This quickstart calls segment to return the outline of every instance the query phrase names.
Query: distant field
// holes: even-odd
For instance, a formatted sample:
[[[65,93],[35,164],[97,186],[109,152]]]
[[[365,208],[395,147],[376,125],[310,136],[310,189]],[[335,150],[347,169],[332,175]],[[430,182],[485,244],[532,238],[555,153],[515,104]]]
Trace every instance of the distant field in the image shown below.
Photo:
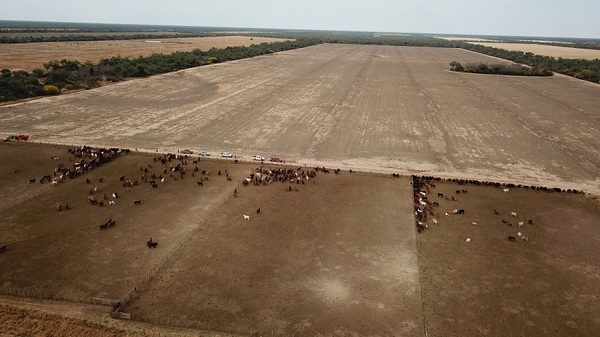
[[[224,36],[222,37],[172,38],[158,39],[130,40],[88,41],[60,42],[49,42],[6,44],[0,45],[0,69],[6,68],[11,70],[22,69],[29,71],[38,68],[43,68],[43,64],[53,60],[76,60],[82,62],[90,61],[95,63],[104,58],[109,58],[114,56],[129,57],[148,56],[154,53],[169,54],[178,51],[190,51],[195,49],[206,50],[213,48],[224,48],[230,46],[248,46],[252,44],[268,43],[280,41],[284,39],[267,38],[244,36]]]
[[[105,32],[101,31],[97,32],[66,31],[59,31],[37,32],[8,32],[0,29],[1,35],[4,36],[13,38],[16,37],[46,37],[69,36],[131,36],[133,37],[141,35],[168,35],[183,34],[183,33],[171,31],[134,31],[130,32],[126,31]]]
[[[509,43],[491,42],[470,42],[472,43],[486,46],[514,51],[530,52],[539,55],[572,59],[578,59],[578,58],[591,60],[600,58],[600,50],[584,49],[534,44]]]
[[[456,73],[449,71],[449,62],[499,62],[493,58],[461,49],[323,44],[307,48],[185,70],[143,79],[133,80],[78,93],[0,106],[0,133],[30,133],[32,141],[96,145],[112,144],[125,147],[166,151],[189,148],[214,152],[227,151],[246,158],[258,153],[266,157],[277,156],[299,163],[334,165],[363,171],[420,172],[453,177],[479,177],[493,180],[600,191],[600,159],[597,108],[600,104],[599,85],[564,77],[530,78]]]

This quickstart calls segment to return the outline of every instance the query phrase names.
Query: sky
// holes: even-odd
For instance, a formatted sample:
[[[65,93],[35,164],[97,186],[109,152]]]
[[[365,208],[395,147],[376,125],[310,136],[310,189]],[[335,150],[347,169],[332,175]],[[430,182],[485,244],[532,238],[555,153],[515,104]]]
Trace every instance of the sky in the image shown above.
[[[600,38],[600,0],[463,0],[307,0],[297,1],[275,0],[103,0],[59,0],[55,1],[23,0],[0,0],[1,20],[45,21],[94,23],[139,24],[189,26],[252,28],[264,28],[414,33],[552,37]]]

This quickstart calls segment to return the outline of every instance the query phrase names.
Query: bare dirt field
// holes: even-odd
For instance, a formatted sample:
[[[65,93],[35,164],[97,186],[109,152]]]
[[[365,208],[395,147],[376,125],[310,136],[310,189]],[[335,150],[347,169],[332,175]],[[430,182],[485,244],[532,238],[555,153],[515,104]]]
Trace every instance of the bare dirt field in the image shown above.
[[[428,197],[439,202],[437,224],[417,235],[413,213],[412,188],[407,177],[393,178],[390,173],[421,174],[600,191],[599,121],[596,117],[600,86],[563,77],[525,78],[449,73],[449,61],[474,62],[490,58],[463,50],[377,46],[324,45],[192,69],[78,93],[0,106],[0,134],[29,133],[32,141],[131,148],[133,152],[56,187],[29,181],[51,172],[58,163],[73,165],[64,146],[9,142],[0,144],[0,242],[8,247],[0,256],[0,289],[2,293],[88,303],[91,297],[118,299],[134,287],[133,301],[124,308],[133,320],[197,329],[187,335],[224,334],[459,336],[470,335],[501,336],[588,336],[599,330],[600,262],[595,251],[599,238],[600,209],[597,202],[579,194],[546,192],[514,188],[504,194],[500,188],[437,182]],[[145,172],[163,174],[165,168],[153,157],[186,148],[233,152],[239,160],[202,159],[197,166],[210,172],[202,187],[190,173],[195,164],[188,160],[185,179],[169,177],[155,189],[145,182],[126,190],[118,177],[138,178]],[[249,159],[252,154],[283,157],[291,168],[317,165],[343,169],[340,174],[319,172],[315,178],[298,184],[276,182],[265,186],[243,186],[240,181],[258,166]],[[119,193],[114,206],[91,205],[87,198],[97,185],[97,197]],[[530,241],[507,241],[520,230]],[[150,236],[160,244],[153,250],[144,245]],[[108,219],[117,220],[114,228],[98,229]],[[464,208],[465,214],[444,216],[445,211]],[[58,212],[55,205],[69,203],[71,210]],[[437,193],[456,197],[456,201],[436,197]],[[0,333],[15,333],[2,326]],[[264,164],[275,169],[281,164]]]
[[[21,171],[2,176],[0,194],[5,201],[9,195],[24,201],[0,211],[0,237],[8,249],[0,254],[0,292],[32,298],[31,303],[1,297],[2,333],[21,335],[26,331],[54,331],[91,336],[138,335],[337,335],[468,336],[535,336],[539,335],[590,336],[599,328],[600,261],[594,249],[600,240],[600,207],[581,194],[553,193],[515,188],[504,194],[501,188],[436,181],[427,197],[436,203],[437,225],[427,220],[428,229],[417,235],[412,214],[412,188],[407,178],[343,171],[339,174],[321,172],[303,184],[284,182],[245,186],[239,182],[257,167],[256,163],[235,163],[231,160],[200,160],[198,168],[210,171],[199,187],[200,176],[190,177],[194,160],[168,162],[165,167],[148,154],[127,154],[84,175],[44,190],[28,181],[40,172],[27,171],[28,161],[47,170],[61,163],[71,163],[66,148],[52,145],[0,143],[1,172],[20,167]],[[147,172],[158,174],[178,163],[189,169],[185,179],[168,178],[155,189],[145,182],[130,188],[130,193],[120,184],[119,177],[136,178]],[[88,305],[91,297],[118,299],[135,286],[133,300],[122,310],[131,314],[132,324],[107,319],[109,307]],[[86,200],[92,187],[99,186],[98,199],[105,193],[116,205],[94,206]],[[111,217],[117,224],[103,231],[97,227]],[[148,236],[160,244],[154,250],[144,246]],[[518,238],[519,231],[530,240],[507,241],[509,234]],[[68,203],[71,209],[59,212],[54,206]],[[464,209],[466,214],[451,214],[453,209]],[[34,300],[52,297],[60,302]],[[115,191],[121,195],[114,200],[110,195]],[[264,167],[285,168],[273,163]]]
[[[515,51],[530,52],[538,55],[549,56],[558,58],[573,59],[587,59],[591,60],[600,58],[600,50],[585,49],[566,47],[546,45],[525,43],[514,43],[496,42],[474,41],[473,43],[491,47]]]
[[[60,184],[0,212],[0,236],[8,248],[0,257],[2,292],[35,297],[50,297],[86,303],[92,297],[120,299],[131,288],[137,287],[136,300],[126,309],[135,320],[238,333],[278,333],[302,335],[349,333],[361,335],[402,333],[411,336],[418,336],[422,328],[421,302],[414,227],[408,179],[345,173],[339,175],[323,173],[304,183],[275,182],[266,186],[243,186],[240,182],[257,164],[220,160],[203,160],[197,166],[210,172],[202,187],[197,185],[199,176],[176,180],[170,177],[155,190],[147,183],[132,187],[127,193],[119,181],[119,176],[134,178],[144,173],[139,168],[152,166],[148,173],[161,174],[164,167],[150,156],[132,154],[121,157],[81,177]],[[4,161],[1,166],[4,171],[17,165],[7,153],[18,147],[20,158],[47,158],[48,153],[64,156],[62,160],[68,163],[66,150],[52,146],[9,143],[0,146]],[[16,196],[39,188],[28,181],[32,172],[14,173],[11,179],[22,182],[9,193]],[[99,186],[98,199],[104,194],[117,203],[113,206],[92,205],[86,198],[94,186]],[[151,236],[160,246],[149,250],[144,243]],[[98,228],[110,217],[117,225],[104,230]],[[68,203],[71,209],[60,212],[54,206]],[[122,196],[113,200],[113,191]],[[141,205],[133,205],[136,199],[142,200]],[[250,214],[250,220],[244,220],[243,214]],[[227,181],[226,174],[235,179]]]
[[[53,60],[75,60],[83,63],[87,61],[96,63],[101,59],[115,56],[128,57],[148,56],[154,53],[170,54],[177,51],[191,51],[195,49],[206,50],[213,48],[224,48],[230,46],[248,46],[252,44],[270,43],[285,40],[281,39],[246,36],[223,36],[221,37],[167,38],[128,40],[90,41],[56,42],[48,42],[5,44],[0,45],[0,70],[5,68],[13,70],[21,69],[29,71],[38,68],[43,68],[43,64]]]
[[[599,85],[560,76],[548,78],[531,78],[457,73],[448,71],[450,61],[471,62],[491,60],[486,56],[458,49],[411,47],[340,45],[320,45],[313,47],[220,64],[195,68],[145,79],[134,80],[79,93],[0,106],[0,134],[31,133],[31,139],[48,142],[116,146],[172,152],[184,148],[204,148],[213,152],[228,151],[247,158],[257,152],[265,156],[279,156],[298,163],[333,165],[359,170],[431,174],[452,177],[466,177],[580,189],[600,193],[600,121],[595,114],[600,103]]]

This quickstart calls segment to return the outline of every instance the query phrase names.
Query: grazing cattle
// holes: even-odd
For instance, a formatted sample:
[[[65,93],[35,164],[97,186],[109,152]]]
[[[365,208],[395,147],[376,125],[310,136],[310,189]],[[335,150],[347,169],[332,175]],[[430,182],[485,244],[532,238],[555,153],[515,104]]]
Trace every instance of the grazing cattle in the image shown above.
[[[232,178],[231,177],[227,177],[227,181],[232,181]]]
[[[515,217],[516,218],[517,217],[517,213],[515,212],[511,212],[510,216],[511,214],[511,217]]]
[[[533,222],[530,218],[528,221],[528,224],[532,225],[533,223]]]
[[[105,229],[109,228],[108,227],[108,224],[110,223],[107,223],[99,225],[100,230]]]
[[[472,225],[477,226],[478,224],[478,223],[473,221],[472,224]]]
[[[509,234],[508,239],[509,241],[516,242],[516,238],[514,236],[510,236]]]
[[[243,215],[244,220],[249,221],[250,219],[251,218],[247,215]]]
[[[36,178],[32,178],[34,179],[30,179],[29,182],[31,184],[36,182]]]
[[[433,202],[433,206],[438,207],[441,205],[437,202]]]
[[[508,188],[504,188],[503,191],[504,193],[508,193],[509,191],[509,189]]]
[[[467,243],[471,241],[471,239],[470,238],[466,238],[466,240],[465,240]]]
[[[526,236],[521,236],[521,240],[524,241],[528,241],[528,237]]]
[[[203,182],[201,181],[197,181],[197,185],[199,186],[203,186]]]
[[[461,192],[461,190],[456,190],[455,192],[456,194],[460,194]]]
[[[256,214],[260,214],[261,213],[261,209],[259,207],[256,211]]]
[[[134,200],[134,205],[140,205],[141,204],[141,200]]]
[[[165,178],[164,177],[160,179],[160,182],[163,183],[165,182]]]
[[[438,193],[437,196],[440,197],[444,197],[443,193]]]
[[[465,210],[464,209],[460,209],[459,211],[458,209],[458,214],[465,214]]]
[[[499,215],[499,213],[495,208],[494,211],[495,215]]]
[[[121,176],[120,178],[120,182],[124,182],[125,180],[125,176]]]
[[[102,207],[103,205],[104,207],[104,201],[100,201],[102,202],[98,202],[98,206]]]
[[[426,193],[424,192],[418,192],[424,197],[426,197]]]
[[[516,234],[520,237],[523,235],[521,234],[523,233],[519,232]]]
[[[521,227],[525,226],[524,225],[524,222],[520,221],[522,222],[518,222],[518,226]]]
[[[118,193],[116,192],[112,194],[113,199],[119,198],[118,197]]]
[[[150,248],[156,248],[156,247],[158,244],[158,242],[147,242],[147,246]]]
[[[436,225],[438,225],[438,220],[436,219],[431,219],[433,224]]]
[[[6,245],[4,245],[0,247],[0,253],[6,252],[7,248]]]
[[[115,201],[110,200],[109,202],[108,200],[108,203],[110,206],[115,205]]]

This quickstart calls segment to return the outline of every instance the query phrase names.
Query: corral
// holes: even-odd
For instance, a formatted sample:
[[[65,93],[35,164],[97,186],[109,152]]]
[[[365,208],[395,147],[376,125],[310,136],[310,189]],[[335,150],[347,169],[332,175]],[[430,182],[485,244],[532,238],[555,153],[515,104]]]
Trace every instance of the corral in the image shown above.
[[[559,193],[511,187],[509,194],[496,187],[436,181],[427,198],[438,203],[439,222],[417,235],[413,211],[412,189],[407,176],[396,178],[390,172],[426,174],[598,191],[598,122],[592,115],[598,105],[598,86],[558,77],[548,79],[512,78],[451,73],[446,70],[450,60],[475,61],[486,57],[464,51],[447,49],[325,45],[132,81],[72,95],[1,106],[0,131],[30,133],[34,141],[128,147],[133,151],[82,176],[54,187],[28,181],[49,171],[59,162],[71,163],[65,147],[11,142],[1,145],[2,201],[7,207],[0,214],[0,234],[9,245],[0,258],[2,290],[7,293],[85,301],[92,297],[119,298],[134,286],[139,292],[126,309],[137,320],[243,334],[370,335],[442,336],[451,335],[591,335],[600,325],[597,301],[600,262],[594,248],[600,240],[597,225],[600,221],[599,206],[579,193]],[[155,189],[145,182],[126,190],[118,177],[139,177],[146,170],[159,175],[165,167],[153,160],[162,153],[200,147],[216,152],[228,149],[241,161],[201,159],[197,166],[210,172],[203,187],[191,176],[192,162],[184,179],[169,177]],[[248,161],[254,153],[282,156],[291,166],[265,165],[270,168],[341,167],[341,174],[318,172],[316,177],[303,183],[275,182],[265,186],[245,186],[240,182],[259,165]],[[96,185],[99,195],[120,192],[114,206],[91,205],[86,198]],[[520,229],[505,225],[512,211],[533,222]],[[529,241],[508,242],[518,229],[528,236]],[[114,227],[98,229],[108,218],[118,221]],[[149,237],[160,243],[155,250],[144,246]],[[70,210],[57,212],[56,204],[69,204]],[[436,198],[437,192],[455,199]],[[451,214],[458,207],[466,214]]]

